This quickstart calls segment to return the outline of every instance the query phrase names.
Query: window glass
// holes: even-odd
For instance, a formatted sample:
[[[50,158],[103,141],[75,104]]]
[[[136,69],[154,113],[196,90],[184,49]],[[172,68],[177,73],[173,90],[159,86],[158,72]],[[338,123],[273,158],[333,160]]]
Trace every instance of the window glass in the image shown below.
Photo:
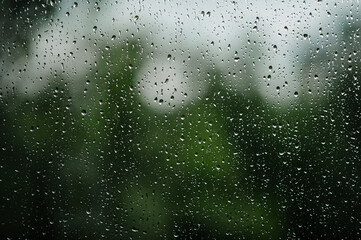
[[[0,162],[1,235],[8,239],[359,239],[361,234],[360,174],[361,108],[360,1],[291,0],[287,1],[221,1],[211,0],[189,1],[168,0],[146,1],[89,1],[49,0],[18,1],[2,0],[0,8]]]

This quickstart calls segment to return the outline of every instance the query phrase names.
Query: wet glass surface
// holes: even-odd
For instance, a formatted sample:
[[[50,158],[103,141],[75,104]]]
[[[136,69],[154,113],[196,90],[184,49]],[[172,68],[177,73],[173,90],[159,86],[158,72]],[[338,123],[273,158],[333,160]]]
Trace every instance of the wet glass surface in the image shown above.
[[[0,210],[0,235],[8,239],[360,239],[360,129],[360,77],[361,58],[360,27],[360,5],[358,1],[169,1],[14,1],[4,0],[0,6]]]

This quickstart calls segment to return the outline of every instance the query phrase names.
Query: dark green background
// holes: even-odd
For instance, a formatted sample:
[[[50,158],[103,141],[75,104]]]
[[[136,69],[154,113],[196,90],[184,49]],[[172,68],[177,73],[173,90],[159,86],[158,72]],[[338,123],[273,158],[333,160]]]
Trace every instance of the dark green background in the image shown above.
[[[204,67],[211,86],[200,100],[168,113],[155,112],[141,102],[133,81],[137,70],[142,66],[144,53],[149,51],[143,41],[129,41],[120,46],[115,46],[102,58],[97,59],[98,65],[88,78],[93,80],[85,94],[73,100],[65,76],[54,76],[49,86],[35,96],[27,96],[15,88],[0,88],[0,234],[3,239],[252,239],[360,239],[360,126],[360,50],[359,25],[355,24],[345,25],[341,36],[345,45],[339,47],[338,65],[318,70],[326,72],[329,80],[327,92],[300,93],[295,102],[287,107],[267,102],[254,87],[250,88],[251,94],[238,94],[221,86],[223,70]],[[38,1],[1,1],[0,31],[2,36],[0,58],[9,54],[9,61],[26,53],[31,23],[35,27],[57,10]],[[303,61],[310,65],[323,61],[333,61],[336,57],[324,50],[324,54],[312,59],[306,53]],[[212,66],[205,58],[203,66]],[[119,63],[116,67],[106,63],[110,62]]]

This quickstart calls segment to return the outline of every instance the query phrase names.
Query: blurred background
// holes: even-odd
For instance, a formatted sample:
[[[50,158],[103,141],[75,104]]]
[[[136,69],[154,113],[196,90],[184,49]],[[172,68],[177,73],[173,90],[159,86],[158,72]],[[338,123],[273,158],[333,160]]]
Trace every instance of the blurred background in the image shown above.
[[[359,239],[361,234],[360,171],[361,112],[360,85],[361,50],[360,35],[360,5],[358,1],[204,1],[129,1],[1,0],[0,12],[0,236],[5,239]]]

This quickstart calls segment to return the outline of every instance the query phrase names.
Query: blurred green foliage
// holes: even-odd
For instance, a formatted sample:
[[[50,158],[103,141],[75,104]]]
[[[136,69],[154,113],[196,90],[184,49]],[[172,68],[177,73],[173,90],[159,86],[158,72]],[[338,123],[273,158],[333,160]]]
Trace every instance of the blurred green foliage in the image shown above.
[[[123,45],[111,49],[97,59],[97,66],[85,79],[87,91],[72,98],[66,76],[54,76],[48,87],[35,96],[24,96],[15,89],[1,89],[0,107],[1,181],[1,235],[10,239],[246,239],[360,239],[360,186],[359,181],[360,163],[360,82],[359,78],[360,56],[358,51],[351,63],[341,64],[329,74],[330,82],[329,94],[318,93],[302,94],[291,106],[285,107],[270,104],[253,87],[246,96],[222,87],[222,69],[208,69],[211,85],[204,96],[186,107],[166,113],[153,111],[142,103],[136,89],[135,75],[144,62],[143,58],[149,50],[139,41],[125,41]],[[344,39],[351,39],[344,53],[360,49],[360,41],[350,37],[360,28],[347,28]],[[5,9],[14,9],[15,13],[6,13],[16,17],[16,8],[24,8],[28,3],[14,5],[4,0]],[[321,101],[316,95],[323,95]]]

